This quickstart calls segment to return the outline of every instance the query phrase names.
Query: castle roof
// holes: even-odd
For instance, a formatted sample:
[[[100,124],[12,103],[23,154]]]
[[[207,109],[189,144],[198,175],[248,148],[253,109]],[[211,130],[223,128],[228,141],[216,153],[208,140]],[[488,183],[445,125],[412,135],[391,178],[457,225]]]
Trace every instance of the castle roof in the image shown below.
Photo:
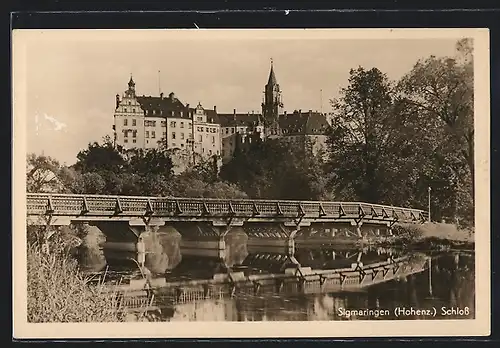
[[[252,113],[238,113],[235,112],[231,113],[218,113],[218,117],[221,127],[227,127],[248,126],[255,125],[259,123],[262,118],[262,114]]]
[[[329,127],[327,120],[324,114],[317,112],[310,111],[304,112],[298,111],[288,114],[287,113],[279,115],[279,125],[284,135],[324,135]]]
[[[177,117],[190,118],[187,112],[183,112],[181,117],[181,112],[186,108],[182,102],[176,98],[174,94],[170,93],[169,97],[163,97],[163,94],[159,97],[147,96],[138,96],[137,100],[144,111],[146,116],[161,117]]]

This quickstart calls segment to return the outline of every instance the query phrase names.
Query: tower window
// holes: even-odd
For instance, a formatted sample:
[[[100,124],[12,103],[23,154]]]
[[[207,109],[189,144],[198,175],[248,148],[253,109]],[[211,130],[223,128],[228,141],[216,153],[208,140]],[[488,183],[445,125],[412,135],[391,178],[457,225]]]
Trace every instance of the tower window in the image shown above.
[[[133,138],[136,138],[137,132],[135,129],[132,133]]]
[[[134,118],[132,121],[132,126],[136,126],[136,121]]]
[[[123,125],[126,126],[128,125],[128,120],[125,118],[123,122]]]

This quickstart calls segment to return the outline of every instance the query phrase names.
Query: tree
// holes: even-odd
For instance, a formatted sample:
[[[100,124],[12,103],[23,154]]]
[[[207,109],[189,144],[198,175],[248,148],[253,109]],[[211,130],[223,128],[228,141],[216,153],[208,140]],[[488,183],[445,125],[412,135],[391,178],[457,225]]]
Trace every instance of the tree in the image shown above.
[[[257,198],[280,199],[319,199],[327,196],[327,182],[321,155],[314,155],[306,144],[302,146],[296,146],[285,139],[277,139],[253,143],[246,149],[235,151],[233,158],[221,168],[220,176],[223,179],[236,184],[244,190],[250,197]]]
[[[376,68],[368,70],[360,67],[350,70],[349,85],[341,90],[339,99],[333,100],[332,127],[327,141],[330,155],[330,170],[333,176],[332,183],[335,187],[337,195],[343,198],[358,199],[370,202],[380,202],[384,197],[384,183],[386,179],[386,169],[389,161],[394,155],[393,145],[398,137],[399,120],[394,119],[394,106],[392,86],[386,75]]]
[[[58,161],[50,157],[42,155],[38,156],[35,154],[30,154],[27,156],[26,171],[26,176],[27,192],[57,192],[62,190],[63,184],[58,177],[59,172],[61,171],[61,167]]]
[[[134,151],[135,153],[129,158],[129,171],[141,175],[161,175],[168,177],[172,175],[172,169],[173,167],[172,160],[169,153],[165,150],[153,148],[145,150],[139,149]]]
[[[436,214],[451,217],[472,217],[474,194],[474,112],[473,101],[474,97],[473,80],[473,48],[471,39],[463,39],[456,43],[457,53],[455,57],[437,57],[433,56],[418,61],[410,72],[401,79],[398,85],[398,89],[419,115],[419,118],[433,127],[428,134],[432,134],[432,150],[428,154],[431,164],[426,172],[428,185],[433,187],[434,191],[435,204],[439,206],[441,211]]]
[[[109,171],[117,173],[123,170],[126,164],[126,162],[121,152],[122,148],[115,148],[112,141],[109,137],[104,137],[102,145],[96,142],[88,144],[88,148],[79,152],[77,156],[78,161],[74,166],[75,169],[83,173],[88,172]]]
[[[420,112],[440,121],[446,140],[456,145],[457,155],[461,156],[464,163],[468,166],[470,174],[474,179],[474,109],[473,102],[474,96],[472,42],[468,39],[457,41],[457,57],[439,57],[432,56],[424,60],[419,60],[410,73],[403,77],[399,85],[412,103],[418,108]]]

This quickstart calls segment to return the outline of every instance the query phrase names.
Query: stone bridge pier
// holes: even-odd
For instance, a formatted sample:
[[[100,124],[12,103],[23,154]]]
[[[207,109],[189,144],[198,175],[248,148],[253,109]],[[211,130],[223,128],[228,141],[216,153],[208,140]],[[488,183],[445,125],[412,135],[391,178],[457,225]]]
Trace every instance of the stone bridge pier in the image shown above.
[[[245,225],[244,229],[248,237],[247,247],[249,254],[270,253],[286,255],[287,260],[293,264],[297,265],[299,264],[295,256],[295,238],[301,227],[301,225],[293,222],[282,222],[278,223],[254,223]]]

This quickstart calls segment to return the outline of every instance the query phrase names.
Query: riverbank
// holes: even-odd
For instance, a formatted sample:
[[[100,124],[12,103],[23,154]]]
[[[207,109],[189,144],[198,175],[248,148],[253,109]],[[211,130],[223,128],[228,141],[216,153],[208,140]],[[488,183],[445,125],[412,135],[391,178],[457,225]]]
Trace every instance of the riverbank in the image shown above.
[[[475,244],[475,231],[472,229],[461,228],[453,224],[429,222],[420,225],[414,224],[397,224],[392,227],[396,238],[382,243],[396,247],[404,247],[405,249],[422,250],[436,250],[440,251],[449,250],[465,250],[469,251],[474,250]]]
[[[117,302],[116,293],[104,291],[104,281],[97,285],[89,285],[89,279],[81,272],[76,260],[69,255],[57,253],[47,254],[41,252],[40,248],[28,245],[27,274],[28,291],[27,296],[27,321],[33,323],[66,322],[119,322],[124,320],[124,312]]]

